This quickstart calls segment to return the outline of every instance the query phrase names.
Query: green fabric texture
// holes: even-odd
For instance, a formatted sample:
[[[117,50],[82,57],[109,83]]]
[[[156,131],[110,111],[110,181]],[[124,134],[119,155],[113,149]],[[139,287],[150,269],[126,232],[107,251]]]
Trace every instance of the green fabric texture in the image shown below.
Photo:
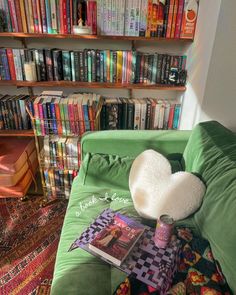
[[[129,177],[129,173],[133,162],[135,158],[127,156],[121,157],[116,155],[98,154],[86,153],[88,154],[84,157],[83,164],[80,170],[79,177],[80,184],[87,185],[92,185],[100,187],[104,187],[114,189],[129,190],[129,184],[128,186]],[[175,154],[173,155],[169,155],[170,161],[169,159],[172,169],[172,173],[183,170],[181,164],[180,156]]]
[[[140,221],[141,220],[134,209],[129,192],[96,187],[87,185],[85,186],[79,184],[78,176],[73,183],[72,191],[65,218],[58,249],[51,292],[52,295],[77,294],[90,295],[94,294],[109,295],[113,293],[119,283],[123,281],[126,275],[120,271],[99,259],[80,249],[76,249],[70,252],[67,251],[73,242],[103,210],[110,207],[112,209],[128,215]]]
[[[175,153],[178,154],[182,154],[184,150],[191,132],[189,131],[174,131],[170,130],[166,131],[140,131],[128,130],[116,131],[102,131],[90,133],[86,133],[82,138],[81,146],[82,148],[82,155],[83,157],[88,153],[115,155],[123,157],[129,156],[135,158],[142,152],[148,149],[152,149],[157,151],[161,153],[165,156]]]
[[[130,216],[138,220],[140,220],[133,206],[132,200],[128,188],[128,176],[130,168],[134,158],[140,153],[147,149],[153,149],[161,152],[171,160],[172,167],[173,171],[181,170],[181,164],[182,154],[187,143],[190,132],[168,131],[162,132],[156,131],[145,132],[139,131],[135,132],[106,131],[86,134],[82,140],[83,163],[78,175],[74,180],[67,210],[63,226],[57,254],[51,291],[52,295],[76,294],[91,295],[111,295],[119,283],[124,280],[126,275],[122,272],[113,267],[92,256],[85,251],[80,249],[68,252],[69,247],[73,242],[105,208],[109,207],[114,210]]]
[[[236,136],[231,131],[214,121],[198,124],[194,129],[191,135],[185,150],[183,158],[185,162],[186,171],[192,172],[200,175],[207,187],[207,190],[201,207],[194,215],[193,220],[198,229],[205,238],[209,240],[215,258],[220,264],[223,272],[226,277],[228,283],[235,295],[236,293],[236,232],[234,223],[236,211]]]

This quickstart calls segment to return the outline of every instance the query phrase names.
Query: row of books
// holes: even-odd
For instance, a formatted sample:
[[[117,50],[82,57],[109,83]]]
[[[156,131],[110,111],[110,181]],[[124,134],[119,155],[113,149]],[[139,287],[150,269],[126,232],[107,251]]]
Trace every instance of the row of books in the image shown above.
[[[32,103],[33,99],[34,98],[27,95],[1,95],[0,93],[0,130],[24,130],[31,129],[32,127],[30,118],[26,110],[26,105]]]
[[[0,10],[2,10],[2,20],[1,31],[33,33],[68,34],[76,33],[76,29],[85,26],[90,29],[89,33],[96,35],[117,35],[155,37],[178,38],[193,38],[195,29],[198,10],[198,0],[119,0],[99,0],[95,1],[89,0],[25,0],[0,0]]]
[[[178,103],[160,99],[147,98],[139,99],[115,98],[109,98],[104,100],[100,116],[100,122],[101,130],[126,129],[136,130],[140,130],[173,129],[178,129],[180,119],[181,105]]]
[[[49,92],[44,92],[34,100],[33,105],[33,115],[35,119],[35,123],[37,135],[42,135],[42,136],[50,134],[61,135],[81,135],[87,131],[95,131],[95,120],[97,115],[100,97],[100,95],[89,93],[75,93],[70,95],[66,97],[62,97],[62,91],[53,92]]]
[[[49,136],[45,136],[44,139],[42,161],[43,166],[47,168],[54,167],[61,169],[78,169],[80,165],[80,142],[78,137],[70,138],[54,136],[53,135],[50,139]]]
[[[28,80],[29,75],[31,77],[35,76],[35,80],[42,81],[60,81],[58,80],[89,82],[131,83],[184,85],[186,82],[186,56],[180,56],[156,53],[152,54],[143,53],[135,51],[107,50],[86,49],[79,51],[71,51],[52,49],[10,49],[0,48],[0,80]],[[29,68],[27,61],[31,61],[34,66]],[[30,73],[27,71],[34,71],[35,73]]]
[[[78,172],[77,170],[72,170],[52,169],[44,169],[44,172],[43,170],[45,182],[46,187],[44,188],[49,199],[55,199],[53,198],[59,197],[69,199],[70,192],[73,180],[76,176],[77,176]]]

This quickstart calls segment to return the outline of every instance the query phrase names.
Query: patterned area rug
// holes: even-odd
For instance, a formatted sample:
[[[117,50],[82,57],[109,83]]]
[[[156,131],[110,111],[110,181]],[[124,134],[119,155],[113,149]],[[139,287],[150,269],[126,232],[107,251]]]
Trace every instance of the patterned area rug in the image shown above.
[[[0,294],[3,295],[25,295],[29,294],[34,295],[46,295],[50,294],[50,289],[59,239],[64,217],[67,204],[65,201],[59,201],[44,208],[40,208],[40,203],[41,199],[38,197],[25,202],[14,199],[0,199]]]

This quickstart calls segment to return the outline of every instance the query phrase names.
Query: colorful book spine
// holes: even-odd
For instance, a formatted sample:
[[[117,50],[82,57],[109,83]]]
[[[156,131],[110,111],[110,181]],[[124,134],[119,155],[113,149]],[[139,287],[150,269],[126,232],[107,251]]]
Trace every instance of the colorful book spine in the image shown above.
[[[184,4],[184,0],[179,0],[179,2],[177,14],[176,25],[175,29],[175,33],[174,37],[176,38],[180,38],[181,28],[182,20],[183,16]]]
[[[45,5],[46,15],[47,29],[47,33],[51,34],[53,33],[52,26],[51,13],[51,9],[50,2],[49,0],[45,0]]]

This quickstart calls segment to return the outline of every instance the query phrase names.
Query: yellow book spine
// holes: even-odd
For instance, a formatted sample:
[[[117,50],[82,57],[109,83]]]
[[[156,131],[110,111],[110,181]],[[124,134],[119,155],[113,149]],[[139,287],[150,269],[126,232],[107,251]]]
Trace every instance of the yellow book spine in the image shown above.
[[[20,9],[22,21],[23,32],[26,33],[28,32],[27,25],[27,21],[25,11],[24,0],[20,0]]]
[[[123,55],[122,51],[117,51],[117,81],[115,82],[121,83],[122,81],[122,69],[123,59]]]
[[[35,33],[34,26],[33,11],[32,4],[31,0],[28,0],[29,8],[29,14],[30,28],[30,33]]]

